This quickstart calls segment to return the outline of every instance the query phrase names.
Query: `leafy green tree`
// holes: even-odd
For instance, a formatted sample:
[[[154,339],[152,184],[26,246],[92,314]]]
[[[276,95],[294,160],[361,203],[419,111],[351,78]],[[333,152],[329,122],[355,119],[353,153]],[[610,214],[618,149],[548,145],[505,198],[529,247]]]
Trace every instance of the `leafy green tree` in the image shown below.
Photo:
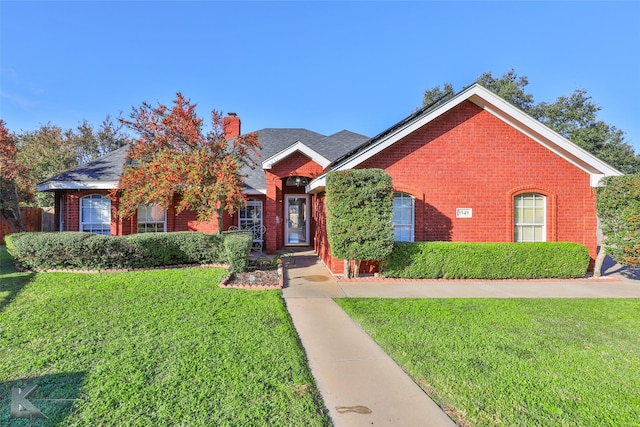
[[[603,261],[606,254],[608,254],[621,264],[633,267],[640,266],[640,174],[629,174],[624,176],[605,177],[597,190],[597,209],[601,224],[604,240],[596,261],[594,272],[596,276],[600,275]]]
[[[174,196],[179,196],[175,211],[191,210],[198,213],[198,219],[202,221],[210,220],[215,215],[218,219],[218,231],[222,230],[222,217],[224,210],[231,214],[246,202],[242,191],[243,179],[241,169],[243,165],[256,166],[250,155],[259,156],[260,144],[255,133],[239,136],[230,140],[225,139],[224,121],[221,114],[214,110],[211,114],[211,130],[205,135],[203,131],[203,120],[197,116],[194,105],[179,92],[171,109],[161,104],[155,107],[143,102],[141,107],[132,109],[131,120],[122,120],[123,124],[140,136],[130,147],[129,156],[133,164],[125,166],[117,189],[111,192],[111,197],[121,196],[118,215],[128,217],[136,212],[139,205],[155,203],[166,208],[174,201]]]
[[[526,88],[529,83],[527,77],[519,77],[513,69],[498,78],[489,73],[483,73],[475,81],[538,120],[584,149],[625,173],[635,173],[640,172],[640,154],[635,153],[633,147],[625,141],[625,133],[617,128],[598,119],[597,115],[602,108],[595,104],[583,89],[577,89],[568,97],[560,96],[552,103],[542,102],[536,105],[533,95],[527,92]],[[425,91],[423,106],[427,106],[440,99],[433,107],[453,97],[454,93],[451,83],[445,83],[443,87],[437,86]]]
[[[34,183],[39,183],[77,165],[77,154],[74,144],[74,135],[71,130],[64,130],[58,126],[47,124],[34,131],[28,131],[18,135],[16,143],[18,151],[16,160],[21,164],[29,167],[29,180]],[[53,195],[49,193],[37,193],[35,197],[35,204],[40,207],[53,206]]]
[[[326,195],[327,233],[332,255],[345,260],[345,277],[351,277],[351,260],[356,261],[353,274],[357,277],[361,260],[381,260],[390,254],[393,248],[394,238],[392,219],[392,179],[383,169],[355,169],[343,171],[335,171],[327,174]]]
[[[586,150],[625,173],[640,172],[640,155],[636,155],[632,146],[626,143],[624,132],[611,125],[597,119],[597,113],[602,109],[593,103],[585,90],[577,89],[571,96],[567,97],[562,96],[552,103],[541,102],[529,110],[530,114],[549,127]]]
[[[77,164],[83,164],[89,162],[107,154],[127,144],[129,139],[127,134],[123,130],[123,125],[119,123],[115,123],[108,114],[97,131],[85,118],[77,127],[77,132],[73,134],[75,141],[77,156]]]
[[[426,90],[423,97],[423,105],[435,107],[439,105],[449,99],[453,97],[455,93],[452,83],[444,83],[443,87],[437,86]]]
[[[534,104],[534,100],[533,95],[526,92],[525,89],[529,83],[527,77],[518,77],[514,69],[503,74],[501,78],[493,77],[490,72],[486,72],[479,76],[476,81],[478,83],[525,112],[530,111]]]

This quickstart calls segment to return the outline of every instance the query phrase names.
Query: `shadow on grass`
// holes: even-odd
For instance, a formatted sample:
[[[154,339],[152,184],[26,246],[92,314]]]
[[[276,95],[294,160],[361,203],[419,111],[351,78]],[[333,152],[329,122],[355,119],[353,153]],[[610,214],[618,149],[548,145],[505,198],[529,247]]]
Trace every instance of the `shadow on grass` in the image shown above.
[[[20,273],[16,271],[13,258],[7,254],[5,247],[0,247],[0,312],[4,310],[17,296],[33,277],[35,273]]]
[[[86,374],[82,372],[73,372],[69,373],[62,373],[22,379],[0,383],[0,425],[7,426],[63,426],[68,415],[74,410],[77,399],[79,398],[84,378]],[[26,399],[37,408],[46,418],[14,418],[10,417],[11,410],[12,388],[18,387],[23,390],[34,385],[38,386]]]

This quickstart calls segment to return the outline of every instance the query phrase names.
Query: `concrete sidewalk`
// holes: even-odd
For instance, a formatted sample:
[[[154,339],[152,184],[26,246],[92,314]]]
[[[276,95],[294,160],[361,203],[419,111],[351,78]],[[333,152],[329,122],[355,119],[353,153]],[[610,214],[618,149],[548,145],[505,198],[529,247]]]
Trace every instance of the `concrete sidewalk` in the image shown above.
[[[453,422],[351,318],[331,298],[345,295],[322,262],[315,256],[298,256],[294,259],[296,265],[288,268],[283,293],[287,307],[306,353],[311,370],[335,426],[360,426],[383,425],[408,426],[456,426]]]
[[[400,426],[455,426],[453,422],[351,318],[332,300],[336,297],[433,298],[567,298],[571,297],[598,298],[640,298],[640,281],[619,277],[607,280],[517,281],[512,282],[492,281],[438,281],[420,282],[337,281],[313,252],[297,253],[287,268],[283,297],[308,358],[310,367],[335,426],[395,425]]]

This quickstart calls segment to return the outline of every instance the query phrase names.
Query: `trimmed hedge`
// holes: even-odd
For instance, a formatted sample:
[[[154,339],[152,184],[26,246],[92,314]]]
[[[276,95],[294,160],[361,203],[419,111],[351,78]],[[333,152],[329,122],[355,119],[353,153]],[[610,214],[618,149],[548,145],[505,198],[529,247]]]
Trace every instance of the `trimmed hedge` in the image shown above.
[[[253,242],[253,233],[249,231],[233,231],[224,233],[224,247],[226,256],[232,272],[242,272],[247,270],[249,256]]]
[[[60,269],[100,270],[105,269],[126,269],[156,267],[168,265],[189,264],[222,263],[227,262],[223,236],[192,232],[183,232],[148,234],[137,234],[123,237],[115,236],[108,236],[79,232],[48,233],[44,232],[15,233],[6,237],[7,250],[23,267],[37,270]]]
[[[573,278],[586,276],[590,258],[587,248],[580,244],[563,242],[525,243],[470,243],[448,242],[395,242],[393,252],[386,260],[383,276],[394,278],[497,279]]]

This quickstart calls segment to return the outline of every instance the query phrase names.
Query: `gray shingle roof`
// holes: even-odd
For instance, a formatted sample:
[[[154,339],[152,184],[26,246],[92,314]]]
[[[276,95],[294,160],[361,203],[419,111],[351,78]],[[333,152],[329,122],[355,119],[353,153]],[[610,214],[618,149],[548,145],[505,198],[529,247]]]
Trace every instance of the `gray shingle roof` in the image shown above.
[[[124,146],[97,159],[64,172],[38,184],[38,191],[42,191],[60,189],[98,188],[106,188],[110,185],[119,181],[127,157],[129,146]],[[111,188],[115,188],[114,184]]]
[[[266,188],[266,176],[260,165],[265,159],[271,157],[297,142],[301,142],[332,162],[347,152],[368,141],[368,137],[345,130],[329,136],[325,136],[318,133],[302,129],[293,129],[268,128],[257,131],[258,137],[262,147],[260,159],[256,159],[258,166],[252,170],[246,166],[241,172],[248,177],[245,180],[245,189],[263,192]]]
[[[244,189],[262,192],[266,191],[266,178],[261,166],[263,160],[275,155],[299,141],[333,162],[345,154],[368,141],[368,137],[345,130],[328,136],[304,129],[286,128],[268,128],[257,131],[262,148],[260,158],[254,159],[259,165],[253,170],[248,167],[242,168],[242,173],[246,176]],[[128,145],[91,162],[66,171],[43,182],[38,185],[38,190],[43,191],[59,189],[99,188],[114,188],[122,173],[124,165],[127,159]]]

